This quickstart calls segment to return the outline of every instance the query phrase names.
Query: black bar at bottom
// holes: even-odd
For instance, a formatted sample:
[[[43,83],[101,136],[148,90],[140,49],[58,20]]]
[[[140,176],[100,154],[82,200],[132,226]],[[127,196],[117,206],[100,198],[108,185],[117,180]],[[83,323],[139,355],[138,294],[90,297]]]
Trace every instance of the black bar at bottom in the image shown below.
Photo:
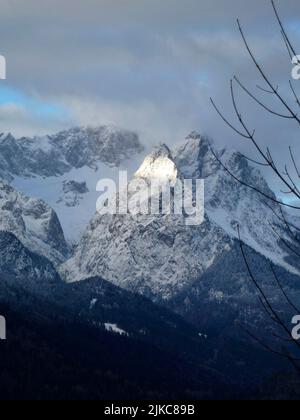
[[[172,416],[200,416],[200,402],[162,402],[156,402],[146,401],[148,402],[118,401],[111,402],[105,401],[100,401],[101,411],[106,417],[115,416],[123,416],[127,418],[149,417]]]

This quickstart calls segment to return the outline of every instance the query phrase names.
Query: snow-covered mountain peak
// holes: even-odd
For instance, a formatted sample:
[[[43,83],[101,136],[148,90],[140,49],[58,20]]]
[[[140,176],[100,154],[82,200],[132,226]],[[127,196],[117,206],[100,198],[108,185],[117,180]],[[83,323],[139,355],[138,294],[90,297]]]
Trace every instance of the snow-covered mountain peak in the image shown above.
[[[232,185],[228,192],[236,194],[242,189],[240,184],[235,181],[224,169],[225,167],[240,180],[246,184],[252,185],[269,196],[275,198],[275,195],[268,185],[265,179],[259,170],[250,163],[240,152],[230,149],[218,148],[209,137],[200,135],[196,132],[192,132],[185,140],[183,144],[175,149],[173,153],[175,163],[178,169],[184,178],[195,179],[205,179],[207,186],[206,190],[210,197],[216,192],[216,185],[222,186],[224,182]],[[256,201],[260,198],[255,194],[245,187],[243,189],[245,198],[255,195]],[[221,191],[218,191],[219,196]],[[225,166],[223,167],[220,162]]]
[[[16,138],[10,134],[0,134],[0,178],[9,183],[17,190],[22,192],[26,195],[43,199],[57,213],[67,239],[77,242],[95,212],[95,204],[98,198],[96,186],[99,179],[108,178],[118,180],[120,169],[128,171],[131,177],[145,155],[144,148],[135,132],[112,126],[102,126],[93,127],[77,127],[62,131],[56,134],[39,137],[26,137]]]
[[[211,139],[196,132],[192,132],[189,136],[188,135],[183,143],[173,151],[174,160],[181,173],[184,178],[193,179],[201,179],[205,178],[217,170],[217,163],[211,151],[215,147]]]
[[[186,140],[201,140],[202,138],[202,136],[200,132],[194,130],[194,131],[191,132],[186,138]]]
[[[277,264],[293,272],[298,272],[289,251],[274,233],[274,227],[287,243],[289,239],[285,226],[281,226],[273,211],[265,206],[259,195],[255,191],[236,181],[220,164],[213,153],[218,155],[226,167],[241,179],[266,191],[269,196],[273,194],[260,172],[238,153],[225,150],[212,151],[214,147],[210,139],[193,132],[173,154],[167,146],[160,147],[148,155],[135,175],[144,179],[163,176],[167,178],[205,179],[205,222],[199,226],[186,226],[182,217],[174,215],[150,215],[124,216],[96,215],[87,229],[77,249],[74,257],[62,267],[62,273],[71,281],[83,279],[91,275],[100,275],[120,286],[138,291],[151,296],[159,296],[167,299],[188,287],[196,281],[223,256],[230,252],[236,243],[237,235],[236,225],[240,225],[242,240],[255,251]],[[276,212],[278,209],[275,204],[272,209]]]
[[[142,178],[148,180],[155,179],[164,182],[172,182],[176,180],[178,176],[178,170],[175,163],[171,152],[169,148],[166,144],[161,144],[159,147],[155,148],[151,154],[147,156],[141,166],[135,174],[135,178]]]
[[[172,152],[166,143],[161,142],[157,147],[156,146],[150,155],[154,158],[153,159],[161,157],[166,157],[170,159],[171,160],[173,160]]]
[[[67,130],[50,137],[50,141],[52,145],[60,150],[68,164],[76,168],[80,168],[84,166],[97,167],[100,161],[114,166],[119,166],[125,160],[136,154],[140,153],[143,149],[137,134],[133,132],[112,126],[100,126],[98,127],[78,127]]]
[[[51,136],[35,137],[31,138],[27,137],[23,137],[18,139],[11,135],[2,134],[0,137],[0,177],[10,182],[17,177],[27,178],[38,177],[55,177],[63,175],[73,170],[88,167],[95,170],[102,164],[114,167],[119,167],[121,163],[137,155],[143,151],[143,148],[136,133],[110,126],[93,127],[78,127],[63,131]]]
[[[12,134],[8,132],[6,133],[2,132],[0,135],[0,140],[1,142],[5,141],[9,141],[9,140],[13,139],[13,138]]]
[[[208,136],[197,131],[191,131],[190,134],[186,136],[185,140],[186,141],[182,143],[189,143],[191,146],[192,144],[199,145],[201,148],[201,145],[204,146],[212,147],[214,145],[214,141]]]

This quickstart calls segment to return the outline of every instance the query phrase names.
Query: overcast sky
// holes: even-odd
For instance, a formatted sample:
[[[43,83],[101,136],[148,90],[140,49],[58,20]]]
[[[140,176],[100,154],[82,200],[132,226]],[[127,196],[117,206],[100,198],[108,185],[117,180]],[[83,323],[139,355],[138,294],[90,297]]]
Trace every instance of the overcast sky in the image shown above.
[[[164,140],[171,144],[179,143],[191,130],[198,130],[213,137],[218,144],[229,145],[245,150],[249,147],[229,130],[217,116],[209,101],[211,95],[232,119],[229,91],[229,79],[236,74],[255,91],[257,84],[264,85],[244,49],[235,20],[240,18],[250,43],[264,67],[276,85],[281,85],[281,91],[289,97],[286,84],[291,75],[292,66],[284,46],[269,0],[150,0],[0,0],[0,53],[7,58],[7,81],[0,81],[0,131],[10,131],[17,135],[50,133],[75,125],[97,125],[109,123],[138,131],[143,141],[152,144]],[[291,144],[300,153],[300,145],[297,125],[293,122],[280,120],[267,115],[239,92],[239,102],[250,127],[256,130],[260,141],[273,147],[275,156],[282,156],[282,148]],[[300,53],[300,0],[277,0],[278,9],[289,33]],[[274,109],[282,111],[280,105],[274,102]],[[259,97],[265,94],[258,90]]]

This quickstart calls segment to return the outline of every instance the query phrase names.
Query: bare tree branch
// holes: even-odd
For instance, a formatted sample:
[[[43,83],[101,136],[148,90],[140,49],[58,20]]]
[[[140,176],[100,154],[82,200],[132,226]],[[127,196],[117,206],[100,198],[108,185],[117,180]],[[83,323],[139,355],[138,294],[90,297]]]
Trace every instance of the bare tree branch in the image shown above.
[[[246,265],[248,273],[253,283],[261,295],[268,308],[273,316],[278,322],[289,338],[291,335],[290,331],[288,328],[285,324],[285,323],[278,314],[276,310],[275,310],[270,302],[270,301],[266,295],[253,274],[246,256],[243,243],[241,239],[240,231],[240,227],[238,225],[238,237],[239,239],[240,247],[244,261]],[[300,343],[292,337],[293,338],[293,342],[300,350]]]
[[[278,117],[280,117],[286,119],[293,119],[293,116],[289,115],[282,114],[275,112],[277,111],[272,110],[258,99],[255,95],[250,92],[245,86],[237,77],[238,76],[234,76],[234,80],[236,81],[243,91],[247,93],[248,97],[249,96],[257,103],[263,108],[270,113]]]
[[[273,95],[274,95],[274,92],[264,88],[258,85],[257,84],[257,88],[261,90],[266,93]],[[279,86],[276,87],[276,93],[279,89]]]
[[[269,165],[265,163],[259,162],[255,160],[250,158],[243,154],[241,154],[241,158],[242,157],[250,162],[251,162],[260,166],[269,167]]]
[[[276,17],[281,29],[281,33],[282,33],[287,44],[289,48],[293,55],[293,56],[297,56],[297,55],[296,51],[291,42],[284,27],[278,12],[276,7],[275,4],[274,0],[271,0],[271,3],[276,16]]]
[[[285,207],[297,210],[300,210],[300,207],[284,203],[271,196],[268,195],[262,191],[258,188],[249,184],[248,184],[240,179],[231,172],[221,161],[213,150],[214,149],[210,149],[212,154],[216,159],[217,161],[228,174],[234,179],[242,185],[248,188],[253,190],[259,194],[263,196],[269,200],[278,204]]]
[[[298,257],[300,258],[300,250],[299,252],[294,249],[285,239],[281,236],[271,224],[270,222],[269,224],[270,226],[273,231],[282,243],[293,253]]]
[[[256,86],[262,91],[276,98],[287,113],[278,111],[272,106],[267,105],[248,89],[236,76],[230,82],[231,97],[234,110],[240,125],[243,128],[236,127],[223,115],[212,99],[211,101],[218,114],[229,127],[242,138],[248,140],[252,143],[261,159],[252,159],[240,153],[240,157],[261,166],[270,168],[286,188],[282,188],[282,194],[292,195],[300,200],[300,189],[286,164],[283,172],[276,163],[269,148],[265,152],[258,142],[255,130],[250,130],[238,107],[235,95],[234,82],[256,103],[265,110],[274,116],[288,120],[295,120],[300,126],[300,118],[294,109],[279,91],[279,87],[274,85],[260,64],[251,48],[240,21],[237,20],[238,28],[247,51],[266,87]],[[268,202],[264,204],[270,208],[279,221],[283,224],[284,236],[270,223],[272,230],[283,244],[295,255],[300,259],[300,238],[297,234],[300,230],[287,220],[283,207],[300,210],[300,206],[285,203],[261,189],[241,179],[223,163],[216,153],[211,148],[211,152],[221,167],[236,181],[265,198]],[[258,291],[260,301],[264,310],[273,323],[285,333],[286,338],[274,332],[273,336],[281,341],[293,344],[299,352],[300,343],[293,338],[280,310],[275,309],[272,302],[265,293],[264,289],[256,279],[251,268],[241,239],[240,226],[238,226],[238,237],[241,251],[246,268],[252,282]],[[246,333],[266,350],[290,361],[300,375],[300,368],[297,364],[300,360],[293,357],[285,347],[282,351],[278,351],[246,329]],[[291,61],[297,56],[296,64],[300,64],[296,51],[287,34],[273,0],[270,0],[280,27],[280,31]],[[287,293],[272,263],[271,270],[277,285],[289,307],[299,314],[299,309]],[[300,179],[300,171],[293,150],[289,147],[290,158],[298,180]],[[298,109],[300,108],[300,99],[290,79],[289,81],[290,89]],[[279,215],[269,202],[277,204],[281,215]]]
[[[294,304],[285,291],[281,283],[273,265],[272,263],[271,266],[271,270],[273,274],[278,286],[283,294],[288,303],[295,311],[295,313],[299,313],[300,315],[300,311],[298,307]]]
[[[246,48],[251,58],[258,70],[262,77],[265,81],[271,90],[276,96],[282,104],[288,111],[295,120],[300,124],[300,120],[297,115],[292,109],[278,92],[278,91],[266,75],[262,68],[259,64],[254,55],[249,45],[241,25],[239,20],[237,20],[238,24],[238,27]]]
[[[274,171],[277,176],[283,183],[296,197],[296,198],[300,199],[300,192],[295,184],[289,176],[287,172],[286,174],[290,180],[288,182],[277,168],[268,148],[267,153],[265,153],[261,148],[255,139],[255,131],[251,132],[244,121],[241,114],[238,109],[235,97],[234,91],[233,80],[230,80],[230,86],[231,96],[234,109],[237,117],[241,125],[244,130],[244,133],[235,127],[227,120],[218,108],[211,97],[211,101],[213,105],[217,112],[225,123],[238,134],[242,137],[246,139],[251,141],[256,149],[268,166]]]
[[[247,139],[248,140],[249,140],[249,136],[247,136],[234,127],[224,116],[218,108],[215,103],[213,99],[211,97],[210,100],[213,106],[219,115],[226,124],[234,131],[239,135],[242,137]]]
[[[299,179],[300,177],[300,172],[296,163],[293,152],[291,146],[289,146],[290,155],[294,166],[296,172],[298,176]]]
[[[289,81],[289,84],[291,89],[296,101],[297,104],[300,108],[300,101],[298,96],[292,83],[290,79]]]
[[[268,352],[272,353],[276,355],[287,359],[291,362],[291,358],[291,357],[270,347],[270,346],[262,341],[263,340],[259,338],[252,333],[245,327],[243,326],[239,323],[240,328],[251,338],[256,342],[263,348]],[[296,362],[300,362],[300,359],[294,358],[292,358],[293,361]]]

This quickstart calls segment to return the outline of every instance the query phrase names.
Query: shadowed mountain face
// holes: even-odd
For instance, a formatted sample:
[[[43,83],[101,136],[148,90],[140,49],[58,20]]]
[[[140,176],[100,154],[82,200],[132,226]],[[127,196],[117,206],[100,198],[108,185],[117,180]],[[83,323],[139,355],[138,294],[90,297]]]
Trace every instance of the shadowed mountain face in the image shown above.
[[[0,307],[8,322],[8,340],[0,344],[0,362],[2,375],[0,382],[1,398],[62,399],[77,399],[146,398],[151,396],[157,398],[212,398],[216,394],[226,396],[228,380],[224,374],[219,373],[213,363],[206,363],[213,353],[210,344],[204,342],[196,329],[168,310],[157,306],[143,297],[122,290],[100,278],[94,278],[80,283],[66,284],[61,281],[52,264],[45,258],[32,253],[22,245],[14,235],[6,232],[0,232]],[[233,393],[240,393],[236,385]]]
[[[65,240],[63,231],[56,213],[42,200],[26,196],[18,192],[12,187],[4,182],[0,181],[0,230],[13,233],[23,244],[33,251],[48,258],[57,265],[65,260],[69,255],[69,247]]]
[[[52,284],[58,284],[62,282],[52,263],[46,258],[33,253],[23,246],[23,245],[12,233],[1,231],[0,234],[0,275],[2,279],[6,278],[14,278],[14,283],[18,282],[22,288],[27,288],[30,290],[40,289],[42,293],[44,287],[46,288],[45,293],[47,292],[47,287]]]
[[[3,232],[0,237],[1,257],[5,262],[0,267],[0,309],[9,322],[8,339],[1,347],[1,362],[2,372],[0,386],[4,396],[26,398],[69,398],[142,398],[180,398],[213,399],[249,397],[258,392],[256,388],[261,378],[286,367],[282,362],[247,343],[233,338],[223,339],[217,329],[206,330],[197,328],[169,310],[155,304],[143,297],[123,290],[98,277],[79,282],[68,284],[62,282],[49,261],[30,252],[12,235]],[[24,380],[24,375],[30,377],[30,383]],[[13,357],[14,363],[7,363]],[[204,327],[205,323],[197,323]]]

